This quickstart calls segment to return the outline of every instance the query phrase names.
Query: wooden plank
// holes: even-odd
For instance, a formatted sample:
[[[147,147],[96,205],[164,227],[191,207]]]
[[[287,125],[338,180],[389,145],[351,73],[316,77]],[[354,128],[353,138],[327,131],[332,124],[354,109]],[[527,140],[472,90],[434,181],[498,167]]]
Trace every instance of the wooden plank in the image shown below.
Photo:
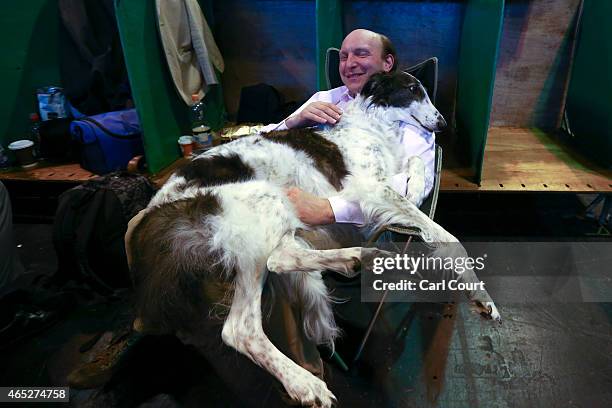
[[[480,185],[474,184],[469,168],[443,169],[441,184],[442,191],[502,191],[595,193],[600,192],[612,192],[612,171],[604,169],[594,164],[587,159],[556,140],[551,136],[537,129],[494,127],[489,129],[483,169],[483,176]]]
[[[16,167],[8,169],[5,171],[0,171],[0,180],[39,181],[64,182],[66,181],[81,182],[97,176],[96,175],[84,169],[78,164],[74,163],[64,164],[54,164],[43,161],[39,161],[35,167],[27,168]]]
[[[170,165],[163,169],[157,173],[151,175],[150,179],[157,187],[161,187],[168,179],[178,168],[184,164],[186,164],[189,160],[181,157],[181,158],[177,160]]]

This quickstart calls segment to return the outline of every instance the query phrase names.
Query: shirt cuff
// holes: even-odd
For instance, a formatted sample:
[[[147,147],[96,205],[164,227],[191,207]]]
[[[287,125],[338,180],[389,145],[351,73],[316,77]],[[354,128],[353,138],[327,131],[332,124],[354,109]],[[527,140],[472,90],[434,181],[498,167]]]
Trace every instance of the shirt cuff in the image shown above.
[[[361,225],[365,225],[365,220],[359,204],[360,203],[354,202],[350,202],[345,200],[337,196],[329,197],[328,199],[335,217],[336,223],[348,223]]]

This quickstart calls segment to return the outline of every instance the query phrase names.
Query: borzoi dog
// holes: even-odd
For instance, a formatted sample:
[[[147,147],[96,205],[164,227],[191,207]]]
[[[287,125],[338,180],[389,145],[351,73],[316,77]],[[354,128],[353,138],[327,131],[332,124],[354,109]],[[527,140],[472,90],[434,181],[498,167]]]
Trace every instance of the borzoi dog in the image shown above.
[[[373,75],[360,94],[346,108],[338,124],[332,128],[292,130],[249,136],[207,151],[176,172],[152,200],[141,223],[136,227],[131,241],[133,268],[140,296],[137,312],[144,324],[172,330],[188,330],[195,320],[204,318],[202,300],[204,282],[214,276],[233,283],[233,295],[229,300],[230,307],[223,324],[222,340],[276,377],[283,385],[290,397],[302,404],[329,407],[334,399],[326,384],[281,353],[266,336],[262,328],[261,296],[268,271],[281,275],[291,296],[301,303],[305,334],[315,342],[332,344],[338,333],[321,271],[330,270],[348,274],[360,264],[363,248],[313,250],[296,235],[296,230],[304,228],[283,189],[292,185],[319,196],[339,195],[347,200],[360,202],[368,227],[375,228],[388,223],[416,227],[425,241],[435,246],[459,241],[420,211],[416,204],[422,201],[424,193],[424,165],[418,157],[403,157],[398,122],[409,122],[434,132],[445,125],[443,118],[431,103],[422,84],[410,74],[397,73]],[[467,293],[486,316],[499,321],[499,313],[485,290]],[[389,178],[400,172],[408,173],[408,198],[401,196],[390,187]],[[470,269],[458,278],[464,281],[477,281]]]

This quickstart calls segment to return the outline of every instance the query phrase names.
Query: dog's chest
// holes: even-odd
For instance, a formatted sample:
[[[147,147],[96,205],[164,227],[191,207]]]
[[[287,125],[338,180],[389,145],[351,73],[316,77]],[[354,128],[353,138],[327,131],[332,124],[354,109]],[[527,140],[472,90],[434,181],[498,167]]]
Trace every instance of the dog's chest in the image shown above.
[[[365,130],[355,129],[348,129],[331,136],[330,140],[337,144],[344,158],[349,173],[357,177],[374,178],[379,181],[384,181],[393,175],[397,173],[401,159],[401,149],[393,149],[393,145],[383,137],[369,133]]]

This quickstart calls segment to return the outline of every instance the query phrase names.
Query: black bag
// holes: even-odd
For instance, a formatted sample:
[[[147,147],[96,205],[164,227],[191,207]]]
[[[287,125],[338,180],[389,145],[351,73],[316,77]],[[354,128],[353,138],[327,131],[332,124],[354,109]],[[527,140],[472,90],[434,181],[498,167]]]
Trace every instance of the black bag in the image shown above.
[[[296,102],[292,102],[284,103],[282,95],[271,85],[261,83],[256,85],[244,87],[241,90],[239,105],[236,121],[238,124],[247,123],[262,123],[267,124],[280,122],[297,109],[301,105]]]
[[[39,154],[41,158],[48,159],[55,161],[74,161],[78,160],[78,145],[72,139],[70,131],[70,126],[73,119],[69,118],[61,118],[41,122],[39,130]]]
[[[128,221],[148,204],[156,190],[145,176],[121,172],[93,179],[60,195],[53,228],[53,239],[58,258],[58,271],[54,280],[58,283],[74,280],[86,284],[99,293],[110,294],[116,289],[130,286],[130,277],[125,250],[124,241]]]

